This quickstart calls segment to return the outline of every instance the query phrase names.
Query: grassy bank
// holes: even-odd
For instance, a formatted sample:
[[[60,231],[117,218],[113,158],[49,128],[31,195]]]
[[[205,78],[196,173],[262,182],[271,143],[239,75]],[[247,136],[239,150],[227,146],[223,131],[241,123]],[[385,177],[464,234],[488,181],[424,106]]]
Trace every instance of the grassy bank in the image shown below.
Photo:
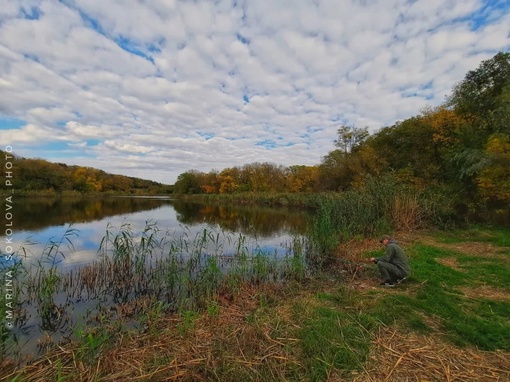
[[[266,283],[247,283],[230,290],[219,288],[205,301],[203,306],[166,314],[157,303],[145,306],[146,323],[135,330],[121,331],[107,320],[99,329],[83,332],[80,340],[69,345],[51,350],[45,357],[20,369],[3,365],[3,380],[113,381],[122,380],[162,381],[166,380],[203,381],[324,381],[328,380],[363,381],[424,380],[501,381],[510,379],[510,366],[507,361],[510,354],[510,255],[509,230],[474,229],[466,231],[402,234],[397,237],[409,255],[413,272],[412,277],[395,289],[384,289],[378,286],[377,273],[368,265],[362,267],[356,264],[382,250],[376,240],[354,239],[336,248],[335,253],[343,261],[333,261],[327,273],[300,281],[290,281],[284,284]]]
[[[320,201],[326,198],[334,198],[337,193],[279,193],[257,192],[239,192],[241,193],[221,194],[176,194],[171,196],[182,200],[209,203],[235,204],[248,205],[257,205],[261,206],[265,205],[276,206],[290,206],[299,207],[316,208],[320,205]]]

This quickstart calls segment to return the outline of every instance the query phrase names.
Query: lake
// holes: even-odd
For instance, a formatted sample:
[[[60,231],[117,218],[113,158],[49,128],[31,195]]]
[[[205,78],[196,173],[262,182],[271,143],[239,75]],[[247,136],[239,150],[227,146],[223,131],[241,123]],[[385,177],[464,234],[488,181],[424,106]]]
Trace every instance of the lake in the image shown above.
[[[282,273],[301,272],[304,260],[300,247],[312,214],[304,209],[202,204],[185,202],[164,197],[109,197],[97,199],[14,198],[2,238],[2,264],[4,280],[3,306],[0,310],[11,327],[0,332],[3,338],[7,337],[0,355],[36,356],[55,343],[77,337],[77,327],[81,332],[93,322],[95,317],[120,311],[117,307],[132,304],[131,309],[143,312],[144,306],[139,301],[158,299],[168,311],[197,308],[193,298],[203,292],[205,284],[209,293],[220,284],[224,274],[233,273],[240,279],[256,281],[277,280]],[[5,271],[16,263],[18,267],[10,281],[15,283],[15,293],[10,292],[11,285]],[[127,327],[135,327],[140,323],[133,313],[126,322]],[[16,302],[12,311],[6,296],[16,294]]]
[[[251,242],[269,250],[283,251],[284,244],[294,236],[304,234],[311,214],[304,209],[266,207],[213,205],[184,202],[164,197],[111,197],[100,199],[55,199],[51,198],[15,199],[12,210],[12,233],[9,238],[14,251],[21,247],[25,248],[29,257],[38,257],[46,244],[52,241],[59,241],[70,227],[77,232],[70,238],[74,248],[70,251],[66,248],[69,243],[65,243],[62,249],[66,256],[62,260],[62,266],[75,266],[96,260],[99,246],[108,226],[119,228],[124,223],[129,223],[135,232],[142,231],[148,222],[155,223],[160,230],[180,235],[185,229],[188,235],[195,235],[206,228],[227,233],[232,236],[245,235]],[[5,235],[0,237],[2,244],[6,239]]]

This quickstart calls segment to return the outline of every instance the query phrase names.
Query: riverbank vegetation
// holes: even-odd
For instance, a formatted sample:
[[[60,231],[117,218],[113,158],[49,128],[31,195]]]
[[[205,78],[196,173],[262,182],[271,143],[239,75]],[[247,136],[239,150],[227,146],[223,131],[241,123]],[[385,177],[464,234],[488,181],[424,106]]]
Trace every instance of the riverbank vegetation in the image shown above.
[[[508,364],[510,327],[510,246],[508,230],[483,228],[445,233],[426,231],[400,235],[401,244],[409,255],[413,270],[412,278],[392,290],[377,287],[376,270],[363,262],[381,248],[375,240],[358,238],[338,246],[336,252],[344,261],[333,262],[328,271],[320,276],[279,283],[239,283],[235,289],[218,288],[204,300],[202,307],[192,305],[176,313],[165,312],[163,304],[146,302],[143,311],[143,325],[122,331],[116,322],[105,316],[99,318],[100,325],[83,328],[75,342],[51,348],[45,356],[23,367],[4,364],[2,370],[3,380],[18,381],[44,380],[101,381],[131,380],[228,381],[248,380],[259,381],[314,381],[337,380],[351,381],[430,380],[496,381],[510,379],[510,368]]]
[[[370,135],[368,129],[351,126],[341,126],[337,132],[336,149],[326,154],[321,163],[315,166],[282,166],[270,163],[254,163],[206,173],[196,170],[187,171],[178,177],[173,190],[176,195],[210,195],[207,200],[229,200],[223,195],[231,195],[231,199],[247,202],[252,198],[259,202],[279,204],[301,204],[307,200],[317,200],[308,194],[365,190],[374,179],[392,178],[396,182],[411,188],[424,203],[435,204],[437,209],[461,222],[499,221],[508,223],[510,219],[510,62],[510,53],[499,53],[491,59],[482,62],[478,68],[467,73],[464,79],[455,86],[444,104],[424,110],[418,115],[384,128]]]

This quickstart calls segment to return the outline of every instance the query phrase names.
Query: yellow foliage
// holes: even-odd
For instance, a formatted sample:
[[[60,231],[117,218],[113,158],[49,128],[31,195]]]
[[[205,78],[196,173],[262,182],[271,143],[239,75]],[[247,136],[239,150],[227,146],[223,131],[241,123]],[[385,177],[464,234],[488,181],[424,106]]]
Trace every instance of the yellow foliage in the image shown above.
[[[287,176],[287,180],[286,187],[289,192],[296,193],[306,191],[312,191],[313,187],[319,176],[319,168],[316,166],[296,166],[291,173]]]
[[[218,177],[220,183],[219,192],[222,194],[227,193],[231,193],[237,190],[238,186],[239,185],[236,185],[233,177],[232,176],[221,173]]]
[[[483,170],[477,180],[480,192],[485,199],[493,199],[505,201],[510,201],[510,137],[502,134],[494,134],[489,140],[487,144],[487,152],[492,158],[492,164]]]
[[[441,143],[455,143],[455,136],[461,129],[464,122],[463,118],[454,111],[446,108],[443,105],[434,109],[428,109],[423,114],[426,122],[428,122],[434,131],[433,138],[434,142]]]

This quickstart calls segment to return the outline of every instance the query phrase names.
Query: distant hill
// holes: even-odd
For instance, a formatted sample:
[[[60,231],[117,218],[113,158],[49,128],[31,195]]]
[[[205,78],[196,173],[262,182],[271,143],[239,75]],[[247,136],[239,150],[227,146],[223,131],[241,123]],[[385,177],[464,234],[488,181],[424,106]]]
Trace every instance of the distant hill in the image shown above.
[[[17,194],[73,194],[88,193],[142,195],[168,194],[172,192],[172,186],[159,183],[154,181],[114,174],[110,174],[95,168],[71,165],[67,165],[63,163],[53,163],[43,159],[35,159],[25,158],[0,150],[0,190],[15,189]],[[6,180],[11,181],[12,186],[6,184]]]

